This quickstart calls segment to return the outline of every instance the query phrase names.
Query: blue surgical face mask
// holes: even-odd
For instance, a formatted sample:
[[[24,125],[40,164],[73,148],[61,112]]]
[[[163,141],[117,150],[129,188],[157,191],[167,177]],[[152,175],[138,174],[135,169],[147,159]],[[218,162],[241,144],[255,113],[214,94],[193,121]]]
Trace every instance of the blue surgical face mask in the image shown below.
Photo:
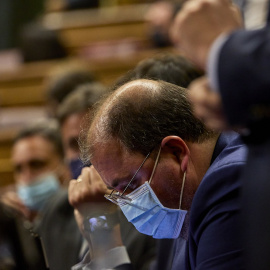
[[[149,182],[146,182],[131,193],[124,196],[124,199],[118,199],[117,202],[122,211],[128,220],[130,222],[135,226],[138,231],[144,234],[149,235],[157,239],[170,238],[174,239],[178,237],[181,231],[183,224],[187,211],[181,209],[181,205],[184,186],[185,182],[185,178],[186,172],[184,174],[180,196],[179,209],[171,209],[163,206],[155,194],[150,185],[153,176],[159,159],[160,151],[159,151],[152,174],[150,178]]]
[[[48,173],[34,180],[33,183],[27,185],[19,184],[17,186],[17,193],[19,197],[30,210],[41,211],[44,207],[44,206],[50,197],[59,189],[60,185],[58,180],[55,175],[56,174],[50,173]]]
[[[81,160],[82,159],[76,158],[78,159],[73,159],[69,161],[69,167],[71,171],[72,175],[73,180],[74,179],[77,179],[81,173],[82,168],[85,166]]]

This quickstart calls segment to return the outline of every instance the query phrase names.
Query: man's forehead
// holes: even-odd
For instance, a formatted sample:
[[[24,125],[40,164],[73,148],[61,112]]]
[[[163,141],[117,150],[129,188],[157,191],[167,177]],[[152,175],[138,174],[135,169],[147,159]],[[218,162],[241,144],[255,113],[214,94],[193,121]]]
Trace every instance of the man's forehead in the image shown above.
[[[91,159],[92,163],[98,172],[105,183],[107,185],[110,187],[114,187],[117,183],[125,180],[130,177],[130,170],[128,167],[132,165],[133,160],[135,160],[136,156],[131,154],[122,147],[116,142],[111,141],[99,147]]]

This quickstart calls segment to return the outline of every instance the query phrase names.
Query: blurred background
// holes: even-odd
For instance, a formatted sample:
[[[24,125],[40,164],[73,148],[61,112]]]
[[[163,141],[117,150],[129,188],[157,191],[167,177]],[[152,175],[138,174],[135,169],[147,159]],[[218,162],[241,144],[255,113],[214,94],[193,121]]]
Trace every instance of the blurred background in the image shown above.
[[[71,87],[79,83],[95,80],[111,88],[118,78],[133,68],[142,60],[164,52],[174,52],[181,53],[173,48],[169,35],[169,30],[175,16],[186,0],[23,0],[0,0],[0,7],[0,168],[0,189],[13,182],[11,156],[12,141],[14,137],[21,128],[34,121],[41,119],[54,117],[54,107],[63,99],[63,93],[56,93],[63,91],[69,92]],[[267,0],[233,0],[242,10],[246,28],[252,28],[262,27],[265,22]]]
[[[50,97],[48,95],[49,90],[59,74],[64,73],[68,66],[79,66],[88,71],[99,81],[110,87],[119,77],[132,68],[141,60],[164,51],[173,51],[168,34],[169,27],[176,13],[181,7],[184,1],[121,0],[0,0],[0,7],[0,143],[0,189],[13,182],[11,156],[12,140],[20,129],[30,123],[39,119],[53,117],[49,112]]]

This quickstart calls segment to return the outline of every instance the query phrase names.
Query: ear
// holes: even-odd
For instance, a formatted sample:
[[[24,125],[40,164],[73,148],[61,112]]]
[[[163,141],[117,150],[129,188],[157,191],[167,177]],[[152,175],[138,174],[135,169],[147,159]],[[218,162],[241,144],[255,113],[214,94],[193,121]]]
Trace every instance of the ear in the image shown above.
[[[180,137],[176,136],[167,136],[162,140],[161,145],[162,148],[166,148],[166,150],[170,152],[174,155],[176,156],[180,163],[181,169],[184,173],[187,169],[188,163],[190,156],[190,151],[187,145]]]

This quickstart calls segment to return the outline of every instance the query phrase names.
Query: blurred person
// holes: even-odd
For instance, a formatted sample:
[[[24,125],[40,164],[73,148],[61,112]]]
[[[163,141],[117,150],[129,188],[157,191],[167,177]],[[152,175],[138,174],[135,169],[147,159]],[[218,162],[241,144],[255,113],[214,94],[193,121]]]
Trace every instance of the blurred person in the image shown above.
[[[53,203],[61,194],[65,188],[61,188],[70,178],[70,172],[64,161],[64,154],[59,127],[56,121],[52,120],[42,120],[25,127],[18,133],[14,140],[11,159],[14,166],[14,173],[15,185],[13,189],[2,194],[0,200],[3,205],[11,210],[16,217],[16,221],[20,229],[23,246],[21,247],[23,252],[22,257],[27,256],[36,263],[40,263],[38,258],[40,258],[37,248],[33,243],[32,234],[39,240],[41,236],[46,251],[59,248],[58,240],[47,233],[38,235],[38,228],[43,226],[46,221],[47,212]],[[56,219],[53,224],[53,228],[61,227],[63,233],[63,223],[57,223]],[[77,226],[73,217],[74,226],[73,237],[75,237]],[[66,245],[68,243],[62,239],[63,235],[58,235]],[[52,241],[52,245],[48,246],[46,241]],[[44,269],[37,266],[33,269]],[[48,256],[49,264],[52,257]],[[67,261],[70,259],[62,259],[62,261]],[[68,227],[69,223],[64,225]],[[65,211],[62,215],[66,215]]]
[[[175,84],[181,86],[187,87],[194,79],[201,76],[202,72],[194,67],[188,60],[181,56],[170,53],[166,53],[162,54],[159,54],[154,57],[145,59],[139,62],[137,66],[118,79],[113,86],[113,90],[116,89],[128,81],[135,80],[139,78],[145,78],[157,80],[161,79]],[[158,246],[156,260],[152,264],[151,269],[163,269],[164,261],[162,258],[165,256],[169,262],[173,247],[173,243],[172,239],[160,239],[157,243]],[[68,102],[63,102],[59,109],[60,122],[61,124],[61,115],[65,115],[65,111],[71,111],[74,106],[71,97]],[[95,201],[97,195],[104,195],[98,193],[104,190],[100,189],[99,192],[92,192],[91,196],[89,195],[87,199],[90,202]],[[79,95],[79,91],[74,92],[76,93],[70,95],[75,101],[75,97]],[[123,242],[127,247],[126,240],[124,236]],[[83,104],[86,102],[81,100],[78,104]],[[67,126],[66,130],[71,130],[71,127]],[[78,135],[81,129],[79,129],[77,133]],[[83,189],[83,184],[79,187]],[[80,193],[79,188],[76,193]],[[109,237],[108,232],[106,232],[108,238]],[[167,267],[169,265],[167,261],[166,263]],[[61,107],[65,107],[64,111]],[[77,126],[79,128],[78,123]],[[86,187],[86,189],[90,187]],[[100,233],[102,233],[101,229]]]
[[[192,81],[204,75],[204,72],[200,70],[196,67],[187,59],[183,56],[171,53],[162,53],[150,58],[145,59],[139,62],[133,70],[131,70],[117,80],[115,84],[114,88],[117,88],[121,85],[129,81],[142,78],[156,80],[161,80],[172,83],[185,88],[189,86]]]
[[[242,12],[244,23],[246,29],[254,29],[259,28],[265,26],[267,14],[267,9],[268,1],[266,0],[234,0],[233,2],[238,5]]]
[[[148,29],[148,33],[154,47],[164,47],[173,46],[169,35],[169,31],[172,24],[175,16],[182,5],[186,0],[180,0],[178,1],[155,1],[151,3],[149,8],[145,15],[145,19],[147,23]]]
[[[61,135],[63,143],[65,154],[65,158],[71,170],[72,174],[72,178],[75,179],[79,176],[81,171],[83,167],[83,164],[80,159],[80,154],[78,142],[79,135],[82,127],[84,116],[91,110],[93,106],[102,96],[108,92],[107,87],[106,87],[100,83],[94,82],[96,83],[88,83],[78,86],[74,92],[69,94],[63,101],[59,106],[57,113],[57,118],[60,124],[61,130]]]
[[[246,181],[243,187],[243,215],[245,250],[245,263],[246,269],[270,269],[270,260],[268,253],[270,246],[270,235],[269,231],[270,221],[268,202],[270,189],[269,182],[269,113],[269,88],[270,82],[267,72],[269,64],[269,22],[270,6],[268,1],[268,12],[266,26],[255,30],[243,30],[239,17],[229,1],[202,1],[189,1],[176,18],[174,29],[174,38],[180,48],[199,66],[208,70],[209,81],[196,84],[193,88],[192,98],[198,110],[199,117],[206,119],[218,128],[240,128],[241,133],[249,149],[248,160],[241,177]],[[220,112],[224,112],[222,116],[226,123],[220,117]]]
[[[78,263],[83,255],[84,251],[84,244],[83,239],[79,231],[74,217],[73,210],[68,201],[67,190],[62,190],[50,201],[43,218],[42,223],[37,227],[37,231],[44,239],[44,244],[48,258],[50,270],[66,269],[70,269],[72,265]],[[81,128],[83,117],[91,108],[96,101],[108,90],[101,83],[87,83],[76,87],[76,75],[79,82],[88,81],[89,75],[84,71],[80,73],[76,73],[74,77],[69,81],[69,77],[65,77],[65,82],[72,82],[65,87],[72,85],[74,88],[70,93],[66,95],[58,106],[56,115],[60,125],[60,133],[63,146],[65,163],[69,168],[71,172],[71,176],[68,180],[78,176],[83,166],[80,161],[78,152],[77,141]]]
[[[26,63],[31,62],[49,60],[58,59],[62,59],[68,56],[67,50],[64,45],[59,36],[58,32],[47,28],[43,26],[38,22],[34,21],[23,26],[20,31],[19,42],[19,50],[22,57],[22,61]]]
[[[61,131],[66,157],[71,167],[75,179],[79,176],[84,165],[79,158],[79,151],[78,140],[84,121],[85,116],[91,117],[91,112],[95,103],[104,95],[108,93],[107,87],[99,83],[89,83],[80,86],[73,92],[68,95],[59,107],[57,115],[61,127]],[[121,235],[123,240],[127,248],[130,257],[136,269],[148,269],[150,263],[155,258],[156,246],[155,240],[149,237],[139,234],[120,212],[116,211],[114,217],[115,222],[120,223]],[[102,195],[96,196],[93,197],[89,207],[93,208],[95,212],[99,212],[100,204],[103,205],[105,200],[102,192]],[[51,219],[53,220],[58,215],[52,209]],[[88,248],[82,242],[82,255],[84,251],[88,251]],[[64,204],[68,204],[68,199],[66,195],[65,199],[60,203]],[[100,237],[98,236],[98,232],[94,232],[96,238],[100,243]],[[60,207],[61,206],[53,207],[57,209]],[[89,162],[86,166],[90,166]]]
[[[82,84],[95,82],[96,80],[95,76],[87,67],[86,63],[81,61],[73,60],[66,60],[61,62],[53,68],[52,68],[45,79],[44,84],[46,91],[47,105],[48,115],[51,117],[56,117],[58,105],[62,102],[67,95],[76,89],[76,87]]]
[[[0,202],[0,269],[7,270],[47,270],[48,266],[46,262],[46,256],[42,247],[42,240],[34,233],[23,225],[20,221],[20,219],[13,210],[8,207]]]
[[[236,133],[218,134],[207,130],[201,122],[193,116],[191,105],[188,100],[186,89],[163,81],[135,80],[121,86],[102,102],[97,107],[87,129],[82,146],[82,155],[94,165],[89,168],[85,168],[79,178],[70,182],[69,197],[71,204],[76,208],[75,212],[82,231],[86,233],[98,216],[92,215],[85,217],[81,205],[90,200],[95,191],[107,194],[107,198],[118,205],[126,217],[140,232],[158,239],[169,238],[174,240],[173,252],[167,257],[162,257],[163,269],[230,269],[242,269],[242,245],[240,233],[239,193],[242,184],[238,177],[245,162],[245,148]],[[99,251],[96,258],[88,265],[86,260],[80,269],[91,269],[96,266],[97,268],[132,269],[129,260],[114,223],[110,219],[110,213],[107,209],[107,222],[101,222],[97,229],[107,233],[111,230],[115,233],[107,237],[106,247],[99,246],[90,230],[88,240],[94,250],[96,244]],[[97,173],[102,177],[103,183]]]
[[[56,194],[60,187],[61,183],[65,183],[65,181],[71,177],[68,168],[64,162],[64,153],[57,123],[54,121],[42,121],[33,124],[22,129],[15,138],[12,148],[12,156],[11,158],[14,168],[15,190],[4,193],[1,197],[2,202],[18,211],[23,217],[32,221],[41,213],[50,197]]]

